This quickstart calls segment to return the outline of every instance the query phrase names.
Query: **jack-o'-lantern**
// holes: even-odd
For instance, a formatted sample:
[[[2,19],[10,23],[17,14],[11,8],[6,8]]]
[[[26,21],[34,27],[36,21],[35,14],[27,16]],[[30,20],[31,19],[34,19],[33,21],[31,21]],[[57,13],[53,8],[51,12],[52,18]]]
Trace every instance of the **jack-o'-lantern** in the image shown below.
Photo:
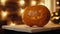
[[[50,18],[50,12],[47,7],[46,7],[42,5],[36,5],[38,6],[33,6],[27,7],[25,11],[23,16],[23,20],[24,24],[25,24],[32,27],[33,26],[35,25],[39,27],[42,27],[47,24]]]

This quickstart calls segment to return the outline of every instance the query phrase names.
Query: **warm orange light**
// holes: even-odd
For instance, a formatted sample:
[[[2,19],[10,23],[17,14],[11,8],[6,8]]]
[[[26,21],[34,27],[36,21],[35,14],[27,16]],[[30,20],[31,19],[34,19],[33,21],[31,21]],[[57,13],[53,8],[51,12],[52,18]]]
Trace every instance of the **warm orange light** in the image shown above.
[[[36,18],[34,17],[32,17],[32,20],[36,20]]]
[[[19,12],[22,17],[25,9],[21,9]]]
[[[59,17],[55,17],[55,19],[59,19]]]
[[[59,2],[56,3],[59,4]]]
[[[9,26],[15,26],[16,24],[12,22],[11,22]]]
[[[8,13],[6,12],[8,11],[1,11],[2,20],[3,19],[5,19]]]
[[[41,2],[37,5],[44,5],[45,7],[45,4]]]
[[[58,15],[58,12],[56,12],[55,15]]]
[[[37,16],[37,19],[40,19],[40,16]]]
[[[31,1],[31,6],[32,6],[36,5],[36,1],[34,0]]]
[[[24,0],[20,0],[19,3],[21,6],[24,6],[25,2]]]
[[[6,0],[1,0],[2,5],[5,5]]]
[[[60,17],[54,17],[50,20],[59,19]]]
[[[51,15],[52,16],[54,16],[53,12]]]

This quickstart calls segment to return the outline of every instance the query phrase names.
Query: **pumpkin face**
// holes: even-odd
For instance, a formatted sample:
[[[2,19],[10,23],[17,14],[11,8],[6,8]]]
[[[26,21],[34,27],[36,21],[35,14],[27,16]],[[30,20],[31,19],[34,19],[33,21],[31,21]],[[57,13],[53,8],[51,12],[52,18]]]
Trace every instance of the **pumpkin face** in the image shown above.
[[[40,6],[35,6],[27,7],[24,13],[23,18],[24,24],[29,25],[27,26],[32,26],[37,25],[35,26],[41,27],[47,24],[50,18],[50,13],[48,9],[49,8],[44,7],[46,6],[38,5]]]

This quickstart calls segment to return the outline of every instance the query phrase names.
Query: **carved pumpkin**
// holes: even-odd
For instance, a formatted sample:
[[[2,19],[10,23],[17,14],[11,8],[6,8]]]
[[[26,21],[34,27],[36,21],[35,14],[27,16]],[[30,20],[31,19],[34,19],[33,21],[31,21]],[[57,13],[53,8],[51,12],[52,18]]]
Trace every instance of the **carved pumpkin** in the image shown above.
[[[27,7],[25,11],[23,16],[23,20],[24,24],[28,25],[29,26],[34,26],[35,25],[39,27],[42,27],[47,24],[50,18],[50,11],[49,11],[47,7],[46,9],[46,7],[42,5],[37,5],[39,6],[33,6]]]

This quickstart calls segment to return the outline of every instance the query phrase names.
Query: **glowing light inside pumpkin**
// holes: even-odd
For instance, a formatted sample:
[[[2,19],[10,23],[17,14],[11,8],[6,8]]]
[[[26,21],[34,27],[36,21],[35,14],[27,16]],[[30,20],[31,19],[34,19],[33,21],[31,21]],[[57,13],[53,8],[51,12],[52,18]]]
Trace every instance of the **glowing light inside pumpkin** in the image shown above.
[[[7,11],[1,11],[2,20],[3,19],[5,19],[7,15]]]
[[[6,0],[1,0],[2,5],[5,5]]]
[[[31,1],[31,6],[32,6],[36,5],[36,1],[34,0]]]
[[[24,0],[20,0],[19,3],[21,6],[24,6],[25,2]]]

